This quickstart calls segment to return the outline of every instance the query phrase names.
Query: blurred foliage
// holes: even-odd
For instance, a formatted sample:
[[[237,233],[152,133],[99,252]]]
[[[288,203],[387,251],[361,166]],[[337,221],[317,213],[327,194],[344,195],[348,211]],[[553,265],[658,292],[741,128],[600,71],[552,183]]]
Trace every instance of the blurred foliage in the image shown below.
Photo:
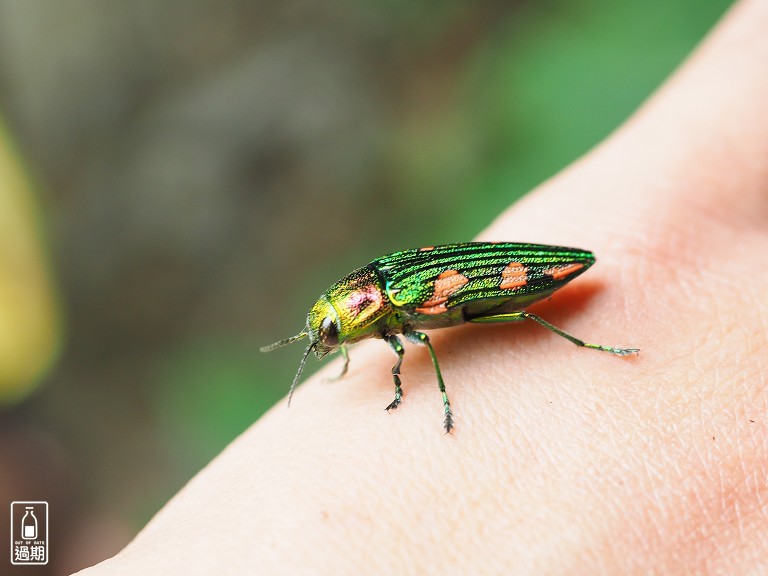
[[[730,4],[722,0],[622,3],[599,0],[498,1],[282,2],[119,2],[84,0],[56,3],[37,1],[0,3],[0,106],[34,174],[44,183],[50,242],[68,320],[68,338],[62,359],[43,391],[3,416],[49,433],[77,471],[79,505],[137,528],[194,473],[286,393],[299,359],[298,349],[258,355],[258,346],[297,332],[311,303],[332,281],[376,256],[407,247],[468,240],[522,194],[588,150],[624,120],[682,60]]]
[[[33,190],[14,151],[4,125],[0,121],[0,406],[19,401],[32,390],[50,364],[58,348],[59,322],[41,236]]]

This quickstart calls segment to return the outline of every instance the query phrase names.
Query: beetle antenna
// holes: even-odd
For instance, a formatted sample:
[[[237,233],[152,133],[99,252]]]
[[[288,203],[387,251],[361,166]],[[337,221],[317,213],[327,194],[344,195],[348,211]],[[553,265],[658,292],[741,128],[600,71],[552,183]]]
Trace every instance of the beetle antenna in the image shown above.
[[[297,385],[299,379],[302,372],[307,358],[309,354],[314,347],[315,343],[311,343],[307,348],[302,358],[297,372],[294,378],[290,388],[288,399],[288,406],[290,407],[292,396]]]
[[[269,352],[292,343],[301,339],[309,335],[304,331],[294,336],[287,338],[266,346],[261,347],[260,350],[262,352]]]

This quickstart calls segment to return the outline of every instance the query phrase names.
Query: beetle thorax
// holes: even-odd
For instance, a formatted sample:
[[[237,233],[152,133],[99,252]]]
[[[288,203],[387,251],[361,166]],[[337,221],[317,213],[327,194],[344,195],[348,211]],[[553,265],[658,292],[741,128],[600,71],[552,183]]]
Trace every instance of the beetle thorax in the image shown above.
[[[372,336],[380,331],[380,326],[393,309],[385,294],[379,277],[371,267],[362,267],[343,278],[329,288],[313,307],[308,316],[308,328],[313,341],[320,338],[318,345],[322,345],[323,322],[328,323],[327,318],[334,322],[338,337],[338,345],[358,341]],[[330,347],[325,343],[325,348]]]

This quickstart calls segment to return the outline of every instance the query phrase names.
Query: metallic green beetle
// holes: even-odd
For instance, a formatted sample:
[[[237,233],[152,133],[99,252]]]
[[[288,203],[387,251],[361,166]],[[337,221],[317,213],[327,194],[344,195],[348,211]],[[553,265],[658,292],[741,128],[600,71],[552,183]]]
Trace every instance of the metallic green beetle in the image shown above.
[[[303,332],[262,348],[264,353],[307,337],[309,342],[289,392],[289,403],[309,353],[313,351],[318,359],[339,349],[346,360],[339,378],[346,373],[349,361],[346,346],[373,337],[384,339],[399,357],[392,370],[396,396],[385,410],[397,409],[402,399],[400,371],[405,349],[397,335],[402,334],[407,340],[427,346],[434,366],[444,406],[444,429],[449,433],[453,427],[453,416],[436,355],[427,335],[418,330],[450,327],[468,322],[479,323],[511,322],[530,319],[581,347],[597,349],[622,356],[638,352],[637,348],[619,348],[587,343],[566,333],[524,309],[535,302],[545,298],[588,269],[596,260],[591,252],[574,248],[518,243],[489,243],[471,242],[407,250],[384,256],[354,271],[331,286],[311,308]]]

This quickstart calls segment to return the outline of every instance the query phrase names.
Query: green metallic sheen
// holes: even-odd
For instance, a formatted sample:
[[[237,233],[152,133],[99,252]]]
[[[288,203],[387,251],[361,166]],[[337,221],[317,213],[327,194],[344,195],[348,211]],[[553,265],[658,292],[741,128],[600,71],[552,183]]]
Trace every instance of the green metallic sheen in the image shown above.
[[[596,261],[590,251],[571,248],[521,243],[463,243],[450,245],[437,246],[430,250],[414,249],[398,252],[376,259],[369,265],[380,273],[390,300],[402,311],[418,322],[421,328],[448,327],[466,322],[472,317],[484,314],[493,309],[503,307],[505,311],[520,310],[539,300],[549,297],[552,293],[583,272]],[[450,312],[460,307],[462,314],[449,313],[447,317],[431,318],[414,311],[431,295],[433,283],[440,273],[454,268],[470,281],[448,299],[446,306]],[[502,270],[512,261],[525,265],[528,271],[528,283],[512,291],[500,289]],[[556,280],[542,271],[555,265],[582,264],[584,268],[562,280]]]
[[[532,320],[579,346],[601,350],[622,356],[637,352],[636,348],[617,348],[587,343],[566,333],[524,309],[533,303],[545,298],[588,269],[596,260],[591,252],[574,248],[518,243],[488,243],[472,242],[401,251],[379,258],[339,280],[320,297],[308,314],[305,330],[297,335],[263,348],[266,352],[308,336],[309,343],[289,392],[289,403],[307,357],[312,351],[319,358],[340,349],[345,359],[342,375],[346,373],[349,361],[346,346],[373,336],[387,341],[399,358],[392,370],[396,398],[387,406],[387,410],[396,409],[403,398],[399,372],[405,350],[397,336],[401,334],[410,341],[427,346],[434,366],[443,400],[446,433],[453,428],[452,413],[437,359],[427,335],[417,330],[450,327],[468,322],[483,323]]]

